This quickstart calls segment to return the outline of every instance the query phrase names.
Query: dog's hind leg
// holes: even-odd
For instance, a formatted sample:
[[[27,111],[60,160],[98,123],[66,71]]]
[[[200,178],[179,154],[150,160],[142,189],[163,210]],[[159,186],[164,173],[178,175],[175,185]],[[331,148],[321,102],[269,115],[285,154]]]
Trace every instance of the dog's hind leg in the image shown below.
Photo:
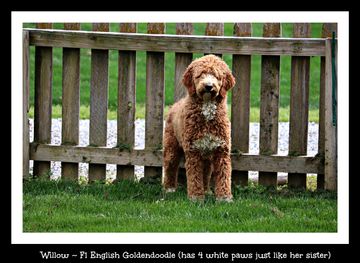
[[[173,128],[171,124],[168,124],[165,129],[164,140],[163,162],[164,170],[164,187],[166,192],[174,192],[177,187],[178,169],[182,150],[175,136]]]

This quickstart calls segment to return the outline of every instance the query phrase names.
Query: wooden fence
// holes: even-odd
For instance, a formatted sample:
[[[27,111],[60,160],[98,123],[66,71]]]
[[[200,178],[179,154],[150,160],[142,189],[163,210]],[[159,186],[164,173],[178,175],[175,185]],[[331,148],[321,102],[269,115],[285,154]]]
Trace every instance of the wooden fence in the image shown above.
[[[251,23],[234,23],[234,37],[223,37],[224,25],[217,23],[207,23],[205,36],[192,35],[193,25],[189,23],[180,23],[176,25],[176,35],[166,35],[164,23],[148,23],[148,34],[136,34],[136,23],[120,24],[118,33],[109,32],[109,24],[93,24],[93,31],[79,31],[81,24],[65,24],[64,30],[53,30],[51,24],[37,24],[37,29],[23,29],[24,146],[23,151],[24,176],[29,175],[29,160],[34,160],[33,175],[40,175],[49,171],[51,161],[62,161],[62,179],[78,179],[78,163],[89,163],[89,180],[105,179],[105,164],[117,164],[117,178],[134,178],[134,165],[145,166],[145,177],[154,177],[162,174],[162,153],[161,149],[163,125],[165,52],[175,52],[175,101],[185,95],[185,88],[180,83],[183,72],[192,59],[194,53],[232,54],[233,58],[232,72],[236,78],[236,85],[232,92],[232,156],[233,182],[243,185],[248,184],[248,171],[259,171],[259,183],[268,186],[277,184],[277,172],[287,172],[289,187],[306,188],[306,173],[317,173],[317,188],[337,190],[337,129],[333,122],[333,110],[332,55],[331,35],[336,29],[336,24],[323,24],[322,38],[310,38],[310,24],[294,24],[293,38],[281,38],[281,24],[275,23],[263,24],[263,37],[251,37],[252,27]],[[278,140],[278,125],[280,56],[291,56],[291,90],[290,113],[289,156],[277,156]],[[91,48],[90,146],[79,147],[79,78],[80,48]],[[321,56],[319,116],[319,136],[318,155],[306,156],[308,127],[310,56]],[[261,55],[260,151],[258,155],[249,154],[249,127],[251,55]],[[134,150],[136,51],[146,51],[146,85],[145,150]],[[51,145],[52,69],[52,47],[63,47],[62,110],[62,145]],[[108,91],[108,50],[119,50],[118,85],[117,143],[129,147],[106,148]],[[35,46],[35,70],[34,141],[29,142],[29,124],[28,120],[30,75],[30,46]]]

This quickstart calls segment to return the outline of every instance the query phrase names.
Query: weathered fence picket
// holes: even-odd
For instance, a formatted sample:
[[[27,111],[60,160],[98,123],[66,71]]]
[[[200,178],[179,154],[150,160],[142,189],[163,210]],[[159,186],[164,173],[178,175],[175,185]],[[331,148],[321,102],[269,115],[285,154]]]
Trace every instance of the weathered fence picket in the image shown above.
[[[191,62],[193,58],[193,54],[191,53],[182,53],[176,52],[175,55],[175,79],[174,96],[174,100],[175,102],[179,100],[184,97],[185,97],[186,93],[186,89],[182,83],[182,78],[186,68]],[[190,23],[177,23],[176,26],[176,34],[179,35],[192,35],[193,31],[193,25]]]
[[[206,24],[205,35],[208,36],[223,36],[224,34],[224,23],[208,23]],[[222,58],[222,54],[220,53],[216,53],[214,54]],[[203,54],[206,55],[210,53],[208,53]]]
[[[193,58],[193,53],[181,53],[175,52],[175,77],[174,102],[175,102],[186,96],[187,91],[185,87],[182,82],[183,74],[188,66],[191,62]],[[176,23],[176,35],[193,35],[193,23]],[[186,173],[184,168],[179,168],[178,175],[178,184],[186,185]]]
[[[232,91],[231,116],[231,128],[232,146],[233,152],[245,153],[249,153],[249,143],[250,109],[250,90],[251,68],[251,55],[233,55],[233,59],[232,70],[236,80],[236,83]],[[252,33],[252,27],[251,23],[234,23],[234,36],[243,37],[251,37]],[[248,171],[238,171],[234,170],[232,173],[232,181],[237,185],[246,186],[248,183]]]
[[[108,99],[108,50],[91,49],[91,76],[90,99],[90,124],[89,143],[93,146],[106,146],[107,140],[107,121]],[[89,164],[89,181],[100,180],[104,180],[106,177],[106,164]],[[109,31],[109,23],[93,23],[93,31],[98,31],[105,32]]]
[[[326,48],[325,71],[325,117],[324,136],[325,142],[324,149],[325,153],[324,168],[325,175],[324,176],[324,188],[326,189],[337,190],[337,125],[334,121],[334,114],[337,121],[337,112],[334,112],[334,110],[333,103],[336,103],[337,99],[337,86],[332,85],[336,84],[332,82],[337,80],[332,78],[334,77],[332,74],[333,66],[332,55],[335,57],[335,64],[336,62],[337,53],[335,48],[335,54],[332,54],[332,39],[326,39]],[[335,90],[335,94],[334,93],[334,88]]]
[[[325,57],[321,57],[320,68],[320,94],[319,99],[320,97],[319,106],[319,133],[318,148],[318,152],[320,156],[325,157]],[[324,23],[322,26],[322,38],[328,38],[332,37],[332,32],[335,32],[337,34],[337,23]],[[325,185],[325,179],[324,174],[317,174],[317,189],[324,189]]]
[[[291,57],[291,78],[290,111],[289,138],[289,155],[297,156],[300,155],[306,155],[307,151],[308,121],[309,99],[309,89],[310,67],[310,57]],[[288,175],[288,186],[295,188],[306,188],[306,174],[302,173],[298,174],[290,173]],[[296,23],[295,22],[293,30],[293,37],[298,38],[307,38],[311,37],[311,28],[310,24],[302,23],[304,24]]]
[[[260,139],[259,146],[261,155],[268,155],[277,154],[278,149],[278,119],[280,83],[280,56],[264,56],[263,54],[261,64],[261,92],[260,115]],[[281,23],[265,23],[263,27],[263,37],[281,37]],[[259,184],[266,186],[277,186],[277,172],[259,172]]]
[[[135,121],[136,99],[136,51],[119,51],[118,64],[118,100],[117,123],[117,146],[119,147],[119,151],[129,151],[133,150],[135,143]],[[134,166],[128,165],[123,166],[117,165],[117,179],[128,179],[133,180],[135,179]],[[119,32],[136,33],[136,23],[121,23],[119,26]]]
[[[30,155],[29,146],[30,141],[29,126],[29,120],[28,116],[29,108],[29,104],[30,82],[30,57],[29,36],[29,32],[25,31],[23,33],[23,113],[23,169],[23,173],[24,177],[29,177],[29,159]]]
[[[35,47],[35,92],[34,115],[34,142],[37,143],[47,144],[51,143],[51,127],[52,105],[52,47]],[[50,162],[40,161],[34,161],[33,170],[34,176],[46,176],[50,170]],[[52,28],[52,23],[40,23],[36,25],[38,29],[47,29]]]
[[[136,23],[119,23],[119,32],[109,32],[109,23],[93,24],[93,31],[79,31],[79,24],[65,24],[65,30],[51,30],[52,24],[38,24],[36,29],[25,29],[23,36],[23,111],[24,125],[23,170],[24,176],[29,174],[29,160],[34,160],[33,175],[43,175],[50,172],[50,161],[62,162],[62,178],[77,180],[80,162],[89,163],[89,181],[104,180],[106,176],[106,164],[117,164],[117,178],[135,180],[134,165],[145,166],[145,177],[156,178],[162,176],[162,137],[164,114],[165,52],[175,52],[175,71],[174,102],[180,99],[187,93],[181,82],[183,72],[193,59],[193,53],[232,55],[232,70],[237,82],[232,91],[231,111],[233,183],[243,186],[248,184],[248,171],[259,171],[259,183],[266,186],[277,186],[277,172],[289,173],[288,182],[290,187],[306,188],[306,173],[317,173],[317,187],[333,190],[337,189],[337,131],[333,121],[333,80],[332,41],[327,39],[336,28],[336,24],[323,24],[323,38],[310,38],[310,24],[294,24],[294,38],[282,38],[280,23],[265,23],[262,38],[251,36],[252,25],[248,23],[234,23],[234,37],[224,36],[224,23],[207,23],[205,36],[193,36],[193,25],[189,23],[176,23],[176,35],[165,35],[165,23],[148,23],[147,35],[136,33]],[[280,87],[280,59],[282,55],[292,56],[291,71],[290,127],[289,136],[289,156],[278,156],[278,118]],[[309,77],[310,56],[321,56],[321,66],[319,116],[319,135],[318,156],[307,156]],[[79,104],[80,48],[91,48],[90,127],[90,146],[79,146]],[[62,145],[51,145],[52,69],[52,47],[63,47],[62,111]],[[250,92],[251,61],[252,55],[261,55],[260,148],[259,154],[249,154]],[[145,149],[134,150],[136,87],[136,51],[146,51],[146,104],[145,127]],[[118,80],[117,147],[107,147],[108,72],[110,48],[118,51]],[[35,45],[35,67],[34,142],[29,142],[28,116],[30,75],[29,60],[29,48]],[[185,181],[182,161],[179,180]]]
[[[80,100],[80,49],[76,48],[63,48],[63,60],[62,83],[62,145],[79,145],[79,122]],[[78,178],[79,164],[77,163],[70,163],[62,162],[61,166],[62,178],[67,179],[74,180]],[[80,30],[80,23],[64,23],[64,30]]]
[[[164,52],[146,52],[146,106],[145,129],[145,150],[162,150],[162,145],[164,97],[164,87],[165,56]],[[148,23],[148,34],[165,34],[165,23]],[[156,178],[160,178],[162,174],[162,168],[145,166],[144,175],[145,177]]]

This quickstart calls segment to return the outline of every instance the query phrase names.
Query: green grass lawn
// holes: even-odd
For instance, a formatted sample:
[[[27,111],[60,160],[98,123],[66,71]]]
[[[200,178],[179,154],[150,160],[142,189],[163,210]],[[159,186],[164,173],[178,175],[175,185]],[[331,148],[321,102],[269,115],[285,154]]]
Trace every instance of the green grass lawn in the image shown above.
[[[84,107],[89,106],[90,96],[90,81],[91,49],[81,49],[80,70],[80,102]],[[280,85],[280,108],[288,108],[290,103],[291,61],[291,57],[287,56],[281,56]],[[118,52],[114,50],[110,50],[109,55],[109,109],[116,112],[117,104],[117,90]],[[310,74],[310,91],[309,100],[310,110],[318,110],[319,101],[320,57],[311,57]],[[53,48],[53,105],[61,105],[62,65],[62,48]],[[259,108],[260,103],[261,63],[261,57],[255,54],[252,58],[251,85],[250,104],[252,108]],[[146,52],[137,52],[136,100],[137,104],[141,105],[145,103],[146,89]],[[175,54],[170,52],[165,54],[165,105],[171,105],[173,102],[174,90],[174,64]],[[30,64],[31,68],[30,81],[30,106],[34,103],[34,60],[35,47],[30,47]],[[282,37],[291,37],[293,25],[285,22],[282,26]],[[203,35],[205,31],[206,23],[194,23],[194,35]],[[312,25],[312,37],[321,37],[321,24],[316,23]],[[253,36],[262,36],[262,23],[253,23]],[[232,36],[233,28],[233,23],[225,23],[224,30],[225,36]],[[166,34],[175,34],[176,27],[175,23],[166,23]],[[140,23],[138,26],[138,33],[146,33],[147,27],[146,23]],[[223,57],[230,67],[232,66],[232,55],[224,55]],[[87,23],[82,23],[81,30],[91,30],[91,24]],[[118,31],[118,24],[110,24],[110,31],[114,32]],[[63,23],[55,23],[53,27],[57,29],[63,29]],[[36,24],[25,23],[23,28],[34,28]],[[201,56],[203,54],[194,54],[194,58]],[[231,100],[231,93],[229,97],[229,103]]]
[[[194,203],[187,200],[185,188],[181,188],[178,192],[166,195],[165,196],[160,185],[122,181],[112,184],[93,183],[85,186],[74,182],[55,181],[34,179],[24,181],[23,210],[23,226],[24,232],[337,232],[337,202],[336,193],[321,191],[297,191],[289,190],[285,187],[271,190],[252,184],[247,187],[233,189],[234,203],[216,203],[214,196],[208,196],[204,203]]]

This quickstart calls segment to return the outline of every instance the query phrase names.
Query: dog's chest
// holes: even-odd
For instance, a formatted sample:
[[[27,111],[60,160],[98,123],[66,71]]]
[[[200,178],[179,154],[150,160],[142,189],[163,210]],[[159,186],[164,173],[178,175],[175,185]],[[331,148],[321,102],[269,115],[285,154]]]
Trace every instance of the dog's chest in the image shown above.
[[[201,113],[204,117],[206,122],[214,119],[216,115],[217,106],[215,102],[212,101],[208,101],[203,103],[201,109]]]
[[[199,130],[202,135],[192,142],[191,148],[198,151],[204,156],[208,156],[212,154],[215,150],[225,145],[225,141],[217,135],[220,129],[219,125],[213,122],[216,122],[216,118],[218,107],[214,101],[206,101],[201,106],[201,110],[200,114],[201,116],[201,120],[199,120],[199,127],[198,125]]]
[[[199,151],[202,155],[206,156],[209,155],[215,150],[220,147],[222,147],[225,145],[225,141],[218,137],[210,133],[205,133],[204,136],[194,141],[192,145],[192,148]]]

